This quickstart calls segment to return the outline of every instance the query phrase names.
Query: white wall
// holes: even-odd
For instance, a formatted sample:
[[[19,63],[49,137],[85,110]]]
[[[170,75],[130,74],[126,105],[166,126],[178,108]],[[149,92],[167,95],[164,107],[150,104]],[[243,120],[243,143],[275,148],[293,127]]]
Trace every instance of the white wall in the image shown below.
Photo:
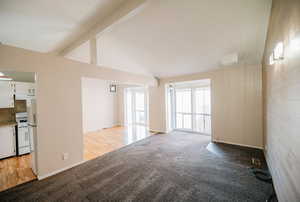
[[[214,141],[230,143],[254,147],[263,148],[262,121],[262,69],[261,65],[254,65],[250,66],[240,65],[239,66],[229,67],[210,72],[196,74],[177,77],[168,78],[160,80],[160,87],[151,87],[149,91],[150,95],[150,113],[150,129],[152,130],[165,132],[167,128],[165,119],[166,115],[165,94],[165,84],[169,82],[175,82],[196,80],[203,79],[211,79],[212,121],[212,137]]]
[[[52,173],[79,163],[83,161],[83,138],[82,115],[81,88],[81,78],[84,77],[112,80],[127,83],[135,83],[145,85],[156,85],[156,80],[152,77],[144,76],[120,71],[88,64],[76,62],[65,58],[26,50],[3,45],[0,45],[0,70],[12,71],[37,72],[37,107],[38,123],[37,131],[38,135],[37,140],[37,159],[40,176],[46,176]],[[62,159],[62,153],[69,153],[69,158],[65,160]]]
[[[82,78],[81,82],[82,86],[82,100],[83,132],[86,133],[95,131],[111,127],[118,125],[118,105],[117,94],[109,91],[109,87],[112,82],[110,81],[88,78]]]

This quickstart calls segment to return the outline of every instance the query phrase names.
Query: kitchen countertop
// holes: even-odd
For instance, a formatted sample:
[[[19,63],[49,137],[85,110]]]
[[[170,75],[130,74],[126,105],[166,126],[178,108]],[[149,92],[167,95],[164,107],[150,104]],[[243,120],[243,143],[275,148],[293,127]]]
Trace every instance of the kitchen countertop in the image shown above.
[[[0,122],[0,127],[13,126],[17,125],[17,122],[13,121],[9,121],[7,122]]]

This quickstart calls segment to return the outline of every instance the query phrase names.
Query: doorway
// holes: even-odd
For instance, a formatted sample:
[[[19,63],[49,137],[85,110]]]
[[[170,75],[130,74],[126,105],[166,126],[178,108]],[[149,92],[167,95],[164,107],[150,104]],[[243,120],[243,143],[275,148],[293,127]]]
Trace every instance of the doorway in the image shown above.
[[[37,179],[38,172],[37,161],[36,141],[37,137],[37,126],[36,107],[36,73],[32,72],[24,72],[2,71],[0,73],[0,153],[0,191],[2,191],[20,184]]]
[[[211,135],[211,99],[210,80],[206,79],[204,80],[188,82],[173,83],[167,85],[167,94],[168,124],[169,130],[179,130],[183,131],[194,132],[207,135]]]
[[[95,78],[85,78],[81,78],[82,96],[83,128],[83,141],[84,147],[83,151],[84,155],[84,160],[90,160],[98,157],[132,143],[147,137],[151,135],[148,129],[147,106],[147,90],[139,86],[132,84],[124,84],[114,81],[103,80]]]

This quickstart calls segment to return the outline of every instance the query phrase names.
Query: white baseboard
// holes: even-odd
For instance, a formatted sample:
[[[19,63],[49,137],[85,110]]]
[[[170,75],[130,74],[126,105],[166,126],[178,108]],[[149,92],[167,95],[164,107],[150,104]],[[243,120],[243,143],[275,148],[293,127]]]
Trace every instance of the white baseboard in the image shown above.
[[[240,146],[245,147],[253,148],[263,150],[263,147],[256,146],[243,144],[235,143],[226,141],[218,140],[213,140],[213,142],[220,143],[228,144]]]
[[[98,132],[104,129],[112,128],[117,126],[121,126],[120,125],[119,123],[114,123],[107,125],[104,127],[96,129],[90,130],[83,130],[83,134],[94,133],[94,132]]]
[[[55,175],[59,173],[67,170],[74,167],[86,162],[87,161],[82,161],[74,164],[61,169],[59,169],[48,174],[40,176],[39,175],[37,176],[38,180],[42,180],[51,176]]]

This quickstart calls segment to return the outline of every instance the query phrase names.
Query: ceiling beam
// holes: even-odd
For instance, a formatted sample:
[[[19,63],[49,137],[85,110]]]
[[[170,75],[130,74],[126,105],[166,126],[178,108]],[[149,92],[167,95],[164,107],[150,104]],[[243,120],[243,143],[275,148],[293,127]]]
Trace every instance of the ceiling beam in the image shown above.
[[[93,39],[92,37],[89,41],[90,45],[90,64],[96,65],[98,64],[97,55],[98,57],[97,52],[97,42],[95,36]]]
[[[113,25],[119,22],[123,19],[129,16],[131,16],[141,9],[146,2],[148,0],[125,0],[125,2],[121,4],[119,8],[114,11],[108,16],[102,20],[97,23],[89,30],[88,30],[75,39],[71,42],[65,46],[55,51],[56,55],[64,56],[85,42],[96,36]]]

